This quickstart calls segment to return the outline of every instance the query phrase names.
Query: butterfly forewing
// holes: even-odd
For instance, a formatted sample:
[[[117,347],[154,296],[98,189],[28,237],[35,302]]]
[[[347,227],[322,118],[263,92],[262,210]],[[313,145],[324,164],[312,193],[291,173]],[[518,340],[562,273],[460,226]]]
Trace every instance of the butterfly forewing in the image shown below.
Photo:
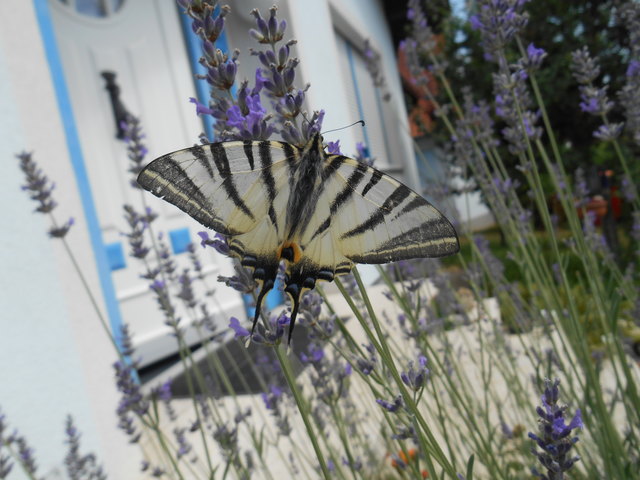
[[[193,147],[162,156],[151,163],[139,174],[138,183],[145,189],[175,205],[209,228],[226,235],[233,236],[253,231],[267,218],[277,237],[282,241],[283,210],[277,208],[277,196],[280,200],[288,198],[290,176],[299,156],[297,147],[278,142],[246,142],[217,143]],[[278,245],[270,245],[275,249]]]

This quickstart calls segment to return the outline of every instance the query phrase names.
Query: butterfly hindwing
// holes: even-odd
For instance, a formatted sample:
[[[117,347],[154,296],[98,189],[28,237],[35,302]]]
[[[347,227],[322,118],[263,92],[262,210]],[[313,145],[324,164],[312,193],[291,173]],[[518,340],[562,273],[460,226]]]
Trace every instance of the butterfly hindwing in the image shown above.
[[[329,178],[319,199],[315,224],[310,225],[302,242],[309,254],[319,248],[314,245],[321,240],[327,242],[319,232],[332,235],[332,243],[343,257],[355,263],[365,263],[376,264],[421,257],[438,257],[456,253],[459,249],[457,235],[451,223],[425,199],[395,179],[374,168],[347,157],[341,157],[339,166]],[[330,255],[324,254],[313,260],[323,263],[330,261]],[[336,156],[328,155],[325,160],[326,166],[335,163]]]

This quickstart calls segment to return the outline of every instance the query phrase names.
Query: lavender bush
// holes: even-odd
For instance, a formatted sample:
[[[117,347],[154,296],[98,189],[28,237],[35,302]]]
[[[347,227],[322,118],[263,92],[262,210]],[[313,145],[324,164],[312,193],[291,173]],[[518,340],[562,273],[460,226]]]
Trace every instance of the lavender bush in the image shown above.
[[[136,375],[138,362],[127,327],[113,339],[121,359],[113,366],[121,400],[114,419],[123,431],[123,440],[139,445],[145,453],[141,476],[173,478],[394,478],[570,478],[637,478],[639,469],[640,374],[629,347],[638,340],[638,273],[634,264],[620,265],[586,210],[585,194],[580,181],[567,176],[536,79],[536,71],[544,67],[545,51],[521,44],[519,34],[527,25],[526,3],[519,0],[480,0],[470,24],[481,32],[485,58],[494,65],[494,100],[477,99],[467,90],[460,101],[448,86],[446,65],[418,0],[410,0],[407,15],[412,35],[402,44],[417,79],[427,67],[450,97],[447,105],[424,90],[451,134],[451,177],[469,170],[495,215],[521,280],[513,284],[486,239],[459,226],[471,254],[460,259],[463,271],[445,270],[437,259],[402,263],[380,270],[382,284],[365,288],[357,271],[335,282],[343,297],[320,290],[305,295],[299,312],[309,339],[298,359],[304,369],[298,377],[282,343],[289,310],[268,312],[253,339],[261,356],[251,372],[227,372],[221,363],[209,296],[197,295],[197,283],[209,291],[195,245],[189,250],[190,268],[180,269],[154,224],[154,211],[124,206],[131,257],[137,258],[165,320],[176,340],[190,399],[173,399],[171,381],[144,393]],[[215,47],[231,9],[212,0],[178,0],[201,40],[210,99],[203,103],[193,99],[197,112],[213,125],[218,140],[279,138],[300,145],[321,129],[323,111],[306,112],[305,87],[297,87],[293,40],[274,6],[268,13],[253,11],[255,49],[250,52],[261,62],[252,81],[237,81],[239,52],[223,52]],[[633,164],[621,142],[637,142],[639,6],[631,1],[619,7],[611,17],[630,31],[631,45],[626,87],[615,95],[597,86],[598,64],[589,51],[574,53],[574,70],[583,98],[576,110],[599,116],[603,124],[593,133],[618,153],[634,224],[630,241],[638,241],[640,215]],[[10,432],[0,414],[0,479],[18,466],[31,478],[37,478],[34,454],[19,434]],[[79,434],[69,418],[66,428],[70,453],[65,458],[71,478],[105,478],[93,455],[80,455]],[[20,154],[28,189],[40,212],[53,215],[52,187],[29,154]],[[134,178],[147,158],[141,124],[131,117],[124,126]],[[186,312],[199,330],[208,365],[200,369],[184,336],[183,319],[178,312]],[[498,144],[516,158],[531,194],[531,205],[522,205]],[[561,235],[556,219],[549,212],[540,174],[549,174],[570,234]],[[253,375],[261,381],[262,395],[236,395],[229,374]],[[219,280],[242,293],[254,293],[253,280],[239,267],[235,275]],[[202,233],[202,245],[228,256],[225,238]],[[367,55],[374,83],[385,90],[384,75],[374,54]],[[607,118],[616,97],[623,103],[627,123],[613,123]],[[65,242],[73,221],[60,224],[52,217],[51,236]],[[229,326],[241,343],[249,336],[246,323],[230,317]],[[543,231],[534,229],[532,206],[541,218]],[[568,255],[579,258],[577,272],[569,270]],[[541,255],[543,241],[551,243],[552,257]],[[535,393],[544,390],[541,408]],[[232,394],[221,399],[221,387]],[[566,421],[566,411],[578,412]]]

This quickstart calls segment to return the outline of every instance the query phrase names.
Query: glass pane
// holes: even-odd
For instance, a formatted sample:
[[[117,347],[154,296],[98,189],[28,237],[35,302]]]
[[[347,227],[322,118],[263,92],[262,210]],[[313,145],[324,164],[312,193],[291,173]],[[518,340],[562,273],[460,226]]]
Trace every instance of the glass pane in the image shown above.
[[[104,18],[109,16],[118,11],[124,2],[124,0],[58,0],[63,4],[71,6],[73,8],[74,4],[77,12],[83,15],[86,15],[95,18]]]
[[[107,14],[104,4],[102,0],[76,0],[76,9],[78,13],[85,15],[94,17],[99,18],[105,17]]]

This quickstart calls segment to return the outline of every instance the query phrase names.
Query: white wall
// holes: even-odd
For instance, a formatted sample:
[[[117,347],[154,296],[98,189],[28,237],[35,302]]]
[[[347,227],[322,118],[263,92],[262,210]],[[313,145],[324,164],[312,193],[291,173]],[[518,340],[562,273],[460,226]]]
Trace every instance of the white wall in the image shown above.
[[[23,179],[14,154],[23,150],[33,151],[37,161],[58,186],[54,193],[60,205],[55,212],[61,221],[72,215],[77,221],[68,239],[88,279],[91,288],[101,302],[102,293],[95,268],[95,262],[68,152],[55,95],[32,1],[0,2],[0,155],[4,166],[0,181],[0,217],[2,221],[0,240],[0,307],[0,406],[10,424],[24,434],[35,449],[41,475],[62,463],[64,455],[64,421],[68,412],[75,416],[85,450],[94,450],[106,466],[111,478],[129,478],[139,465],[138,448],[127,446],[125,437],[116,428],[117,393],[114,384],[111,365],[116,357],[59,242],[47,239],[47,217],[33,214],[34,205],[20,189]],[[17,468],[10,478],[22,478]]]

